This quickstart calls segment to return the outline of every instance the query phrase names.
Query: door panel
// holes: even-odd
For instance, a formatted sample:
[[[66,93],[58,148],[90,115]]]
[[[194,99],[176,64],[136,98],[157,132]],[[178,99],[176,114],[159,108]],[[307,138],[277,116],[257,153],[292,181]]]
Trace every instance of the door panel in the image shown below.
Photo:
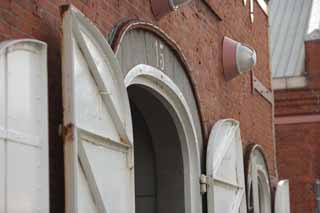
[[[28,39],[22,39],[0,43],[0,50],[0,136],[0,197],[0,212],[11,213],[25,212],[29,213],[37,211],[45,212],[49,212],[49,180],[48,151],[48,102],[46,44],[39,41]]]
[[[131,198],[129,189],[133,186],[130,186],[130,171],[128,168],[128,164],[127,153],[128,151],[126,147],[117,147],[107,143],[104,141],[95,140],[91,139],[86,139],[88,140],[83,140],[83,146],[91,168],[94,175],[94,178],[97,185],[101,194],[102,198],[105,202],[107,210],[110,212],[124,212],[130,208],[129,204]],[[121,196],[121,200],[116,200],[120,198],[117,196]],[[115,194],[109,192],[115,192]]]
[[[247,186],[248,192],[247,190],[248,195],[251,199],[248,200],[248,205],[251,211],[255,213],[268,213],[272,212],[271,201],[271,188],[269,178],[269,172],[265,155],[261,146],[256,144],[251,144],[246,155],[246,164]]]
[[[5,190],[5,167],[6,161],[5,163],[6,158],[5,153],[5,147],[4,140],[0,138],[0,212],[5,212],[5,195],[6,197]]]
[[[5,51],[6,50],[1,50],[3,51],[0,51],[0,72],[0,130],[4,130],[5,120],[5,101],[6,85],[6,80],[5,82],[6,75],[6,71],[5,73],[6,67],[6,57],[4,57]]]
[[[207,177],[209,178],[208,197],[207,195],[208,203],[208,213],[218,213],[222,212],[231,213],[235,212],[244,213],[246,212],[246,204],[243,161],[242,152],[242,146],[240,134],[239,124],[236,120],[227,119],[225,120],[221,120],[217,122],[211,131],[208,144],[207,153]]]
[[[46,101],[41,99],[47,95],[42,93],[43,86],[41,80],[47,80],[45,79],[41,79],[41,69],[37,69],[40,65],[38,61],[38,55],[32,53],[32,49],[26,51],[26,47],[21,45],[8,54],[7,74],[8,86],[8,91],[7,102],[8,106],[7,111],[8,115],[7,120],[7,129],[18,137],[23,137],[24,142],[34,146],[41,145],[38,137],[39,131],[44,124],[43,118],[41,119],[43,108],[40,104]],[[29,67],[29,69],[25,69],[25,67]]]
[[[231,145],[230,146],[228,150],[225,154],[224,158],[221,163],[215,174],[215,176],[216,178],[230,182],[236,183],[237,181],[237,171],[238,170],[234,169],[234,165],[236,165],[238,155],[237,152],[237,146]],[[219,154],[217,153],[216,153],[217,155]]]
[[[41,203],[40,191],[41,189],[40,185],[41,181],[41,172],[38,168],[41,162],[39,162],[40,154],[40,150],[29,146],[26,146],[15,143],[7,143],[7,165],[8,165],[6,173],[8,178],[6,182],[7,190],[7,204],[8,212],[22,212],[31,213],[35,211]]]
[[[265,156],[263,150],[261,146],[256,144],[251,144],[247,150],[246,157],[247,192],[248,198],[249,196],[248,203],[248,207],[251,212],[258,213],[268,213],[272,212],[271,197],[271,189],[270,185],[268,168]]]
[[[6,73],[1,70],[5,70],[5,57],[0,57],[0,108],[0,212],[5,212],[5,163],[6,158],[5,153],[5,142],[3,137],[2,136],[1,132],[4,132],[5,124],[5,91],[6,93],[5,87],[6,89],[5,82],[5,74]],[[1,54],[5,54],[2,52],[0,52]]]
[[[287,180],[282,180],[278,183],[275,196],[275,213],[290,213],[290,198],[289,181]]]
[[[74,91],[75,105],[80,107],[75,107],[75,111],[76,121],[78,127],[102,136],[107,137],[115,141],[119,141],[120,139],[113,121],[109,113],[107,108],[104,104],[98,87],[91,73],[84,56],[81,52],[75,41],[73,41],[75,47],[75,61],[74,65],[75,65],[74,81],[76,82],[74,85]]]
[[[79,212],[82,213],[89,213],[87,212],[94,213],[98,213],[98,208],[97,210],[96,205],[92,196],[89,185],[84,173],[83,168],[82,169],[80,162],[79,165],[79,180],[78,184],[79,190]]]
[[[67,212],[110,212],[125,213],[134,212],[133,154],[132,127],[128,96],[118,62],[106,40],[93,23],[74,7],[70,6],[64,11],[63,18],[63,84],[65,139],[65,172],[67,185],[66,190],[66,206]]]

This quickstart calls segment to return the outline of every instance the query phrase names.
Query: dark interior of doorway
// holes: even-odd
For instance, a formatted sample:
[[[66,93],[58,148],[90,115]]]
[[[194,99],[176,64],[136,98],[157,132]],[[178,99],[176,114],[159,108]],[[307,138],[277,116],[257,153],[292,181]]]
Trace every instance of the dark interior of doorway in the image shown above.
[[[130,100],[132,117],[133,121],[135,166],[135,193],[136,213],[185,213],[185,208],[184,170],[180,139],[174,121],[163,100],[158,96],[146,87],[134,85],[129,87],[128,90]]]

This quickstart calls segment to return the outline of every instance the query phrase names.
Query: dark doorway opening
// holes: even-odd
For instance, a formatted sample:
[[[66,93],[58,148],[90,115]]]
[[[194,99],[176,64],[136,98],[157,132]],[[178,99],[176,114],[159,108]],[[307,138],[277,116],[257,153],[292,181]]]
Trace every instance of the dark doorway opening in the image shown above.
[[[169,105],[162,97],[152,90],[142,86],[132,85],[128,89],[131,106],[131,110],[133,121],[134,143],[135,167],[135,193],[136,213],[185,213],[185,201],[184,168],[181,148],[181,144],[176,126],[170,110]]]

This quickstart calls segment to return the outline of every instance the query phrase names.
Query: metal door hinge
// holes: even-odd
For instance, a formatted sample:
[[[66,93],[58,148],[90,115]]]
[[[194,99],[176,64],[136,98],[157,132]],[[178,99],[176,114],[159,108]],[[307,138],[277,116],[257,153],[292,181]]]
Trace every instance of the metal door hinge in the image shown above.
[[[211,185],[212,185],[213,181],[213,178],[205,175],[203,173],[200,177],[200,190],[201,194],[205,194],[207,192],[207,188]]]

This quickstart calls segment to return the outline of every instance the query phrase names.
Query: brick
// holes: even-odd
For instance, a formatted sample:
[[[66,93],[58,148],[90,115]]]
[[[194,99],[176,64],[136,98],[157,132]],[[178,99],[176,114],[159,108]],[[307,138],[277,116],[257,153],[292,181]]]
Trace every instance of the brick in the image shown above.
[[[308,73],[309,81],[309,85],[308,85],[310,89],[320,89],[320,65],[319,61],[320,55],[320,39],[316,39],[318,40],[313,40],[307,41],[305,42],[306,54],[306,68]]]
[[[316,178],[319,178],[320,170],[318,163],[318,158],[320,154],[320,145],[318,140],[320,136],[319,127],[320,129],[320,123],[308,123],[303,124],[279,125],[276,126],[277,156],[279,174],[281,179],[290,179],[290,185],[291,211],[292,213],[311,212],[316,212],[316,195],[314,189]]]

